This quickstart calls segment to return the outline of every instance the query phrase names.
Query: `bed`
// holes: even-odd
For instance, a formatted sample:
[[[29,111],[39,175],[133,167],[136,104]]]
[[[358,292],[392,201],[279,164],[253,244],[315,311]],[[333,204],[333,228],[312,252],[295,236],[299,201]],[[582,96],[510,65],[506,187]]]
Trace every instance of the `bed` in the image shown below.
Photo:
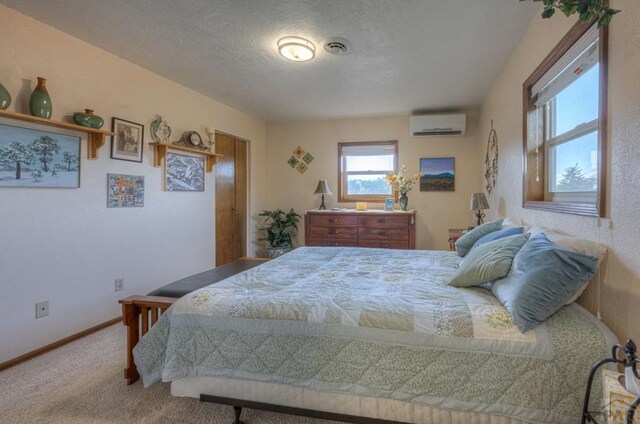
[[[460,289],[447,286],[461,259],[452,252],[343,248],[304,247],[214,284],[192,292],[173,303],[132,351],[145,387],[158,381],[171,382],[172,394],[239,403],[247,402],[318,411],[385,422],[508,423],[579,423],[588,370],[596,360],[606,355],[616,339],[610,331],[577,303],[562,308],[544,324],[524,334],[517,329],[505,309],[487,288]]]

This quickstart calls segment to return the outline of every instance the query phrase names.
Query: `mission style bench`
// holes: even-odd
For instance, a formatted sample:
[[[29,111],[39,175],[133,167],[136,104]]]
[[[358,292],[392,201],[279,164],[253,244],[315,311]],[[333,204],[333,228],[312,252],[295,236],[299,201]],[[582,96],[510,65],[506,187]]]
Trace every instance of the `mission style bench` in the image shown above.
[[[123,323],[127,328],[127,367],[124,371],[124,376],[128,385],[135,383],[140,378],[133,358],[133,349],[139,341],[157,321],[159,317],[181,297],[191,292],[223,280],[231,276],[260,265],[269,259],[255,258],[242,258],[237,261],[200,273],[176,281],[151,292],[145,296],[130,296],[119,301],[122,306],[122,317]]]

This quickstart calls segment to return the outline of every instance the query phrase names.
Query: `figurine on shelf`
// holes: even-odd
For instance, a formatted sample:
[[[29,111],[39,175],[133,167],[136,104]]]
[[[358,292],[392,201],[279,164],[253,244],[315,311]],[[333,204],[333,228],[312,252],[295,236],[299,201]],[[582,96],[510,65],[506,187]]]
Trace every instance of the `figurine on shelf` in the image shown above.
[[[156,115],[155,120],[150,124],[151,133],[151,137],[155,142],[168,144],[172,132],[167,122],[163,119],[161,115]]]

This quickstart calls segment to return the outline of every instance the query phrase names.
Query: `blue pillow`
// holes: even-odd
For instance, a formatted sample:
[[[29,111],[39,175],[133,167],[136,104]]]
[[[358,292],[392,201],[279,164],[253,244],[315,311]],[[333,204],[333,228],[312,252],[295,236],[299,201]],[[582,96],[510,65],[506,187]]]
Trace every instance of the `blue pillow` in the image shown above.
[[[472,249],[488,242],[507,237],[515,235],[520,235],[524,233],[524,227],[512,227],[490,233],[484,236],[479,239],[473,244]]]
[[[494,294],[511,314],[514,322],[523,333],[535,328],[563,306],[595,275],[598,264],[598,259],[584,254],[558,247],[550,241],[543,232],[528,240],[515,257],[512,266],[511,272],[504,278],[495,282],[492,288]]]
[[[503,219],[499,219],[481,225],[473,229],[466,233],[457,240],[455,244],[456,250],[459,256],[464,257],[469,251],[477,240],[490,233],[501,230]]]

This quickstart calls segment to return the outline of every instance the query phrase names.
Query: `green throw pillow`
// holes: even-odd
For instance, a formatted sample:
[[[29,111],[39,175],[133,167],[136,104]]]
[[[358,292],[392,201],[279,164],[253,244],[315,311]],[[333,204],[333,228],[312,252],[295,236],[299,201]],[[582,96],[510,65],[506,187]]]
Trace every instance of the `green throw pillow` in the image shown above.
[[[525,235],[520,234],[492,241],[473,248],[465,258],[461,262],[458,271],[448,285],[456,287],[470,287],[479,285],[505,277],[509,273],[514,258],[529,238]]]
[[[503,219],[499,219],[481,225],[468,232],[458,239],[455,244],[458,255],[464,257],[471,249],[477,240],[490,233],[496,231],[501,230]]]

